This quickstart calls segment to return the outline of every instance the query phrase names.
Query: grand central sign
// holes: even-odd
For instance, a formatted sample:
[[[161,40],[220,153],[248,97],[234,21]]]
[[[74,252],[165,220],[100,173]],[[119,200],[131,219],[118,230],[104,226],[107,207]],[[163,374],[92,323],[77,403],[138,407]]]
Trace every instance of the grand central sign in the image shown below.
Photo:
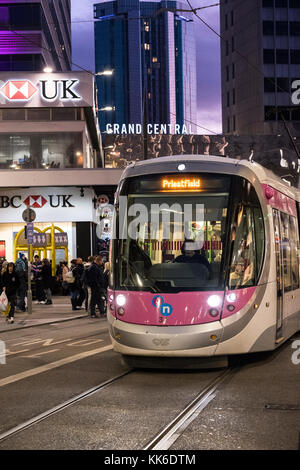
[[[92,107],[94,102],[94,92],[93,75],[86,72],[50,73],[4,72],[0,74],[0,108],[15,107],[13,108],[28,107],[71,107],[75,106],[88,107]]]

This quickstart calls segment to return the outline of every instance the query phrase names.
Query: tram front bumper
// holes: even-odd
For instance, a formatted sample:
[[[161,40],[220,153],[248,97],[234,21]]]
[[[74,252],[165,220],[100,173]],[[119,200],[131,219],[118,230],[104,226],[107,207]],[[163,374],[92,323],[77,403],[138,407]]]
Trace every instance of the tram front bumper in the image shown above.
[[[143,325],[127,323],[116,318],[109,313],[108,314],[109,331],[115,351],[128,355],[161,356],[175,356],[179,357],[188,356],[214,356],[218,345],[222,338],[223,332],[222,324],[218,321],[199,325],[173,326],[163,326]]]

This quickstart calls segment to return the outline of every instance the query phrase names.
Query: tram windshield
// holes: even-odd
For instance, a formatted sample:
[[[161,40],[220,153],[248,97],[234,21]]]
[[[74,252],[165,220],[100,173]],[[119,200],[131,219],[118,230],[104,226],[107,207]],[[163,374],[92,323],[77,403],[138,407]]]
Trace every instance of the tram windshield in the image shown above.
[[[262,262],[264,241],[264,230],[261,212],[255,192],[249,183],[236,176],[199,175],[185,175],[180,180],[176,174],[163,178],[156,175],[126,180],[119,196],[115,239],[113,244],[112,257],[114,267],[113,284],[116,289],[162,292],[198,291],[223,289],[226,282],[231,290],[254,285]],[[232,199],[235,193],[240,193],[239,199]]]

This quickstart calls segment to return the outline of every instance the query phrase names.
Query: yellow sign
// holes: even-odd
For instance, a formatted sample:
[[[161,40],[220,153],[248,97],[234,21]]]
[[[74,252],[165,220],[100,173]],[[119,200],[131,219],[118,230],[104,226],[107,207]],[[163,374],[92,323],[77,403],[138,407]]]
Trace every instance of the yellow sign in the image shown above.
[[[195,191],[200,190],[201,184],[201,180],[197,178],[193,178],[171,179],[164,178],[162,181],[161,186],[163,190],[187,191]]]

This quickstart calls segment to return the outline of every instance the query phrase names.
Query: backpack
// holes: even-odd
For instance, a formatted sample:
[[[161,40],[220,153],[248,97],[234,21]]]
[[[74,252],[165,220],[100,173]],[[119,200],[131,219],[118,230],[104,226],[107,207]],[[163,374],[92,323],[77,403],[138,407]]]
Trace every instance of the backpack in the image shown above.
[[[69,284],[71,284],[75,282],[75,278],[72,271],[68,271],[65,276],[65,281]]]

